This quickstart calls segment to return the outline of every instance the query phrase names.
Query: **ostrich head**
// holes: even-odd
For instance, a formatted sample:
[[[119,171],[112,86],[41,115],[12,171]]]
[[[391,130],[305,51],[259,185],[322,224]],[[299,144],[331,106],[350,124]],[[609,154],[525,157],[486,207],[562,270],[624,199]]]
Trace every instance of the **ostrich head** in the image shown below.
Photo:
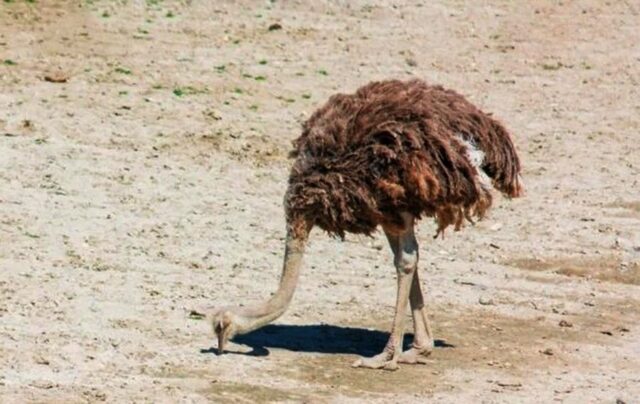
[[[224,347],[227,341],[233,338],[237,334],[238,328],[238,320],[236,315],[231,310],[225,309],[221,309],[212,315],[211,321],[214,333],[216,334],[218,341],[218,354],[222,354],[224,351]]]

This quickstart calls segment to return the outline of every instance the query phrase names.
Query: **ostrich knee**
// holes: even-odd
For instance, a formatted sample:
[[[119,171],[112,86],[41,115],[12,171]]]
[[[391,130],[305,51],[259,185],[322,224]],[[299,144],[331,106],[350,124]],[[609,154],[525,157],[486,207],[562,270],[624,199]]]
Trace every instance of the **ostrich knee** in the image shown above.
[[[418,258],[414,255],[405,255],[403,254],[402,258],[395,260],[394,264],[399,274],[408,275],[413,274],[417,267]]]
[[[418,253],[417,244],[414,240],[410,239],[408,240],[401,240],[400,247],[400,251],[396,255],[394,259],[394,264],[399,274],[405,274],[409,275],[414,273],[417,267],[418,262],[419,258]]]

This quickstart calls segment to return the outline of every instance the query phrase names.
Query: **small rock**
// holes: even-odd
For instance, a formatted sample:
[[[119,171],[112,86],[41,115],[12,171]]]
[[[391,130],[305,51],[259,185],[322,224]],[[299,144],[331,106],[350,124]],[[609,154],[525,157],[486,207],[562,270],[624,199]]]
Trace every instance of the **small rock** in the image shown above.
[[[552,356],[555,354],[551,348],[547,348],[539,352],[543,354],[545,355]]]
[[[36,364],[47,365],[51,364],[50,363],[49,360],[48,360],[41,356],[39,356],[34,359]]]
[[[68,81],[69,77],[65,74],[61,72],[55,72],[47,74],[42,78],[46,81],[53,83],[65,83]]]
[[[206,314],[195,310],[190,310],[189,314],[188,315],[189,318],[192,319],[200,320],[205,318],[206,316]]]
[[[281,24],[279,23],[274,23],[270,25],[269,24],[268,30],[270,31],[281,30],[283,28]]]
[[[565,320],[561,320],[559,323],[559,326],[562,327],[566,327],[568,328],[573,327],[573,324]]]
[[[522,387],[522,384],[518,382],[510,382],[496,381],[496,384],[501,387],[516,388]]]
[[[33,130],[35,127],[34,122],[28,119],[23,119],[20,126],[24,129],[27,130]]]
[[[478,301],[480,305],[495,305],[495,303],[493,300],[493,299],[483,296],[481,296]]]
[[[44,389],[50,389],[56,386],[52,383],[53,382],[47,381],[37,380],[30,383],[30,386],[37,388]]]

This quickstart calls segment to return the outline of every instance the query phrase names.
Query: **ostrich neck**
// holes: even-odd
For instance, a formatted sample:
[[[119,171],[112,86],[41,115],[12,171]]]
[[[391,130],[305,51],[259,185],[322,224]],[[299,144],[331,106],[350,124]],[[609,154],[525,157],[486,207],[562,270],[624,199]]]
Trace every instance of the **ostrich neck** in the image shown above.
[[[282,315],[286,310],[292,298],[299,278],[300,268],[306,240],[306,235],[303,237],[293,237],[290,231],[287,235],[284,260],[282,272],[278,289],[273,296],[264,302],[256,305],[242,308],[237,311],[236,330],[237,334],[243,334],[259,328],[273,321]]]

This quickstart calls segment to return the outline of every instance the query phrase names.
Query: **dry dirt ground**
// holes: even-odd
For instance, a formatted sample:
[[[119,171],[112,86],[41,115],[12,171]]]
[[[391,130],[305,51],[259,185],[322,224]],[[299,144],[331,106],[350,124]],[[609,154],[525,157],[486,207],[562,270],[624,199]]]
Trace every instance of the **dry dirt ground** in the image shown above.
[[[0,5],[0,402],[243,402],[266,401],[349,402],[638,402],[640,381],[640,5],[633,1],[353,1],[106,1],[4,0]],[[372,355],[383,347],[395,302],[395,273],[383,235],[336,240],[314,231],[300,285],[290,310],[272,326],[236,340],[229,348],[235,352],[219,357],[210,350],[215,344],[209,325],[188,315],[191,308],[227,303],[256,302],[273,292],[280,271],[284,231],[282,200],[290,162],[286,155],[302,121],[332,93],[353,90],[370,79],[420,77],[458,90],[484,109],[495,113],[513,132],[524,163],[527,198],[510,201],[499,199],[488,220],[433,241],[434,225],[429,219],[420,223],[422,281],[428,294],[438,345],[430,364],[387,372],[349,368],[356,355]]]

